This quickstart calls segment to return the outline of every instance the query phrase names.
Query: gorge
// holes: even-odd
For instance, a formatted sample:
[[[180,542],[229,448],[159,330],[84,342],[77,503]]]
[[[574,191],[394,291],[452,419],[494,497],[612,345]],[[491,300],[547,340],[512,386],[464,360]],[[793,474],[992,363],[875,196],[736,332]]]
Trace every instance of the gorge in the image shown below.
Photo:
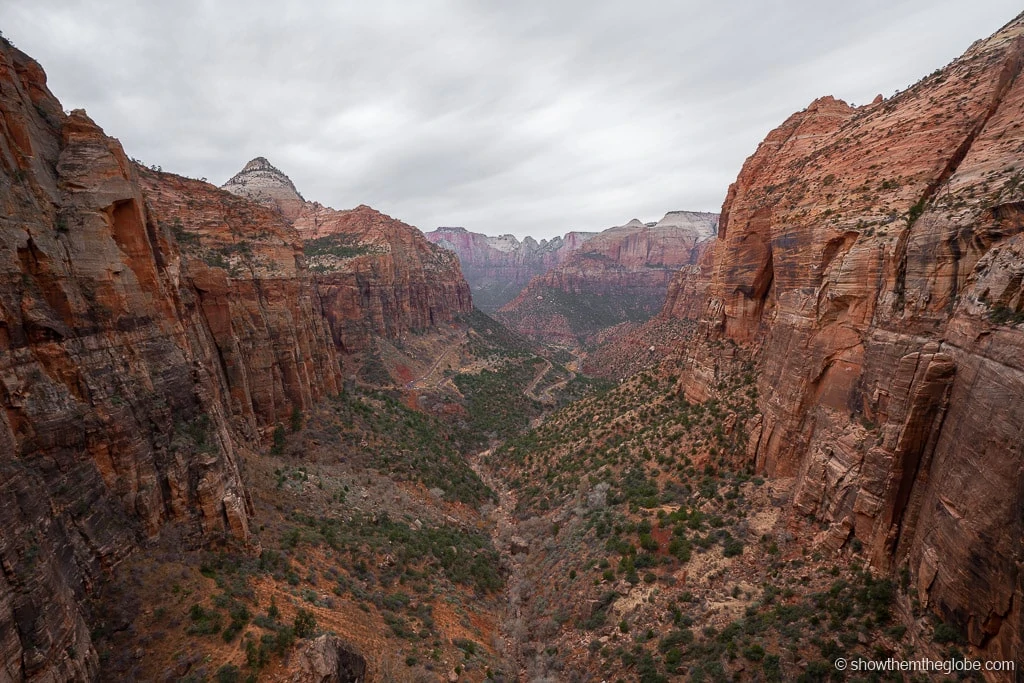
[[[957,658],[1020,663],[1024,646],[1024,168],[1024,22],[1023,14],[946,66],[890,98],[857,107],[823,96],[776,127],[745,162],[718,213],[672,211],[654,225],[634,221],[596,234],[573,231],[544,243],[442,228],[427,233],[364,205],[339,211],[305,199],[287,175],[259,156],[221,187],[138,164],[81,109],[64,113],[38,63],[0,39],[0,667],[0,680],[449,680],[831,680],[838,659]],[[1004,670],[985,672],[985,681],[1015,680]]]

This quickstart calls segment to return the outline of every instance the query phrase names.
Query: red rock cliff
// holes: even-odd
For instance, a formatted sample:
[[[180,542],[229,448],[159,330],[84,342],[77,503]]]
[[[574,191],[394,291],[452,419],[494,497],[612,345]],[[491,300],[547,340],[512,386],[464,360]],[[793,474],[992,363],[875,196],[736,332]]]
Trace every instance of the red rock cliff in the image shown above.
[[[454,253],[429,243],[418,230],[366,206],[346,211],[338,211],[314,204],[306,206],[294,224],[304,238],[305,250],[312,270],[317,273],[317,283],[338,349],[348,352],[358,351],[366,347],[374,334],[397,339],[410,331],[422,331],[453,320],[457,314],[472,312],[472,298]]]
[[[458,314],[471,312],[473,304],[469,287],[462,275],[458,259],[453,253],[428,242],[419,230],[366,206],[348,210],[335,210],[315,202],[283,205],[281,198],[291,196],[295,189],[286,176],[263,159],[252,161],[223,188],[259,201],[279,211],[290,220],[302,239],[309,268],[316,274],[317,286],[337,349],[347,353],[363,350],[375,334],[395,339],[411,331],[422,331],[453,320]]]
[[[533,280],[514,300],[500,309],[496,317],[518,332],[548,342],[575,345],[585,341],[601,330],[626,321],[639,322],[649,319],[663,306],[668,285],[681,267],[694,265],[717,229],[717,214],[689,212],[670,212],[658,224],[646,225],[637,220],[602,232],[590,239],[560,265]]]
[[[876,568],[908,568],[922,603],[963,628],[971,644],[992,658],[1019,660],[1024,632],[1022,577],[1024,476],[1024,215],[1024,18],[1020,17],[989,39],[975,44],[962,58],[890,99],[856,109],[829,97],[818,100],[773,131],[744,165],[725,202],[701,324],[702,343],[690,350],[686,391],[694,398],[707,393],[715,375],[718,341],[726,338],[749,348],[759,363],[760,416],[750,423],[750,453],[761,472],[798,478],[796,508],[830,525],[817,542],[835,548],[858,537]],[[672,308],[693,312],[693,304],[677,297]]]
[[[276,420],[290,405],[304,405],[337,386],[338,368],[330,338],[315,314],[316,303],[293,230],[216,198],[240,201],[201,183],[146,173],[143,181],[117,141],[107,136],[80,110],[67,116],[49,91],[40,65],[0,40],[0,502],[0,680],[93,680],[99,666],[83,601],[100,579],[145,539],[174,524],[190,544],[227,536],[247,540],[250,505],[239,475],[237,451],[255,436],[255,427]],[[197,248],[229,243],[252,234],[251,258],[207,265],[180,251],[176,240],[195,241]]]
[[[305,267],[299,236],[286,220],[266,207],[245,200],[200,181],[138,169],[149,214],[161,229],[173,232],[182,255],[181,272],[186,309],[194,326],[209,330],[215,345],[216,366],[231,395],[230,406],[238,427],[252,435],[251,427],[260,427],[287,420],[293,408],[306,409],[326,394],[336,393],[340,387],[340,367],[313,274]]]
[[[490,314],[516,297],[523,288],[533,277],[541,275],[564,261],[597,233],[569,232],[564,236],[538,242],[529,236],[520,241],[510,234],[494,237],[468,231],[464,228],[442,227],[424,234],[429,241],[452,251],[458,255],[462,270],[470,286],[476,306]]]

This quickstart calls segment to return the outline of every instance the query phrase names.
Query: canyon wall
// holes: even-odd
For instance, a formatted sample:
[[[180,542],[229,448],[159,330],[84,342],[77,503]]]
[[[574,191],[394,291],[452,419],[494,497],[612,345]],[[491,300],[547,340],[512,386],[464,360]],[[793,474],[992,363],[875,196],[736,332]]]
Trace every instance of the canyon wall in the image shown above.
[[[992,37],[974,44],[964,56],[893,97],[856,108],[830,97],[819,99],[774,130],[745,163],[724,204],[717,243],[701,268],[679,274],[664,314],[700,318],[696,340],[686,348],[685,390],[694,400],[710,395],[723,354],[750,353],[757,362],[760,415],[749,421],[749,454],[760,472],[797,479],[796,508],[824,522],[817,544],[834,550],[858,538],[874,567],[895,571],[906,567],[920,603],[962,629],[970,644],[990,658],[1015,659],[1022,650],[1024,630],[1021,565],[1024,553],[1024,231],[1024,19],[1020,16]]]
[[[366,206],[346,211],[338,211],[315,204],[306,207],[294,223],[303,239],[310,267],[317,275],[317,282],[336,344],[344,352],[364,350],[375,335],[397,340],[411,332],[428,330],[472,311],[473,303],[469,286],[462,275],[458,258],[454,253],[429,243],[417,229]]]
[[[472,295],[454,253],[432,244],[415,228],[364,205],[350,210],[337,210],[301,199],[288,177],[260,156],[250,162],[222,188],[228,191],[264,204],[279,214],[298,231],[309,267],[316,277],[318,291],[337,348],[346,354],[365,350],[375,335],[397,340],[411,332],[420,332],[454,320],[456,316],[473,311]]]
[[[716,233],[718,214],[672,211],[655,225],[646,225],[637,220],[604,231],[589,240],[562,263],[535,279],[511,302],[500,309],[494,317],[522,334],[547,342],[574,346],[585,343],[602,330],[624,322],[643,322],[658,312],[663,306],[669,285],[681,268],[695,267]]]
[[[213,358],[229,389],[229,403],[236,428],[252,438],[260,428],[288,420],[292,409],[305,410],[326,395],[337,393],[341,385],[340,363],[313,274],[306,267],[298,234],[284,218],[264,206],[240,199],[205,182],[139,168],[138,172],[149,215],[161,231],[171,231],[181,256],[180,269],[189,324],[209,331],[216,349]]]
[[[563,236],[538,242],[529,236],[520,241],[512,235],[492,236],[470,232],[460,227],[441,227],[425,234],[428,240],[457,254],[465,277],[470,286],[476,307],[488,313],[492,313],[515,298],[532,278],[543,274],[561,263],[597,233],[572,231]]]
[[[338,388],[341,370],[294,229],[248,203],[200,182],[142,171],[81,110],[66,114],[47,88],[42,68],[25,55],[0,39],[0,373],[0,626],[0,680],[94,680],[100,671],[84,600],[105,575],[143,542],[171,527],[187,546],[223,539],[248,542],[251,507],[239,473],[239,455],[264,426]],[[218,254],[216,249],[244,242],[250,247]]]

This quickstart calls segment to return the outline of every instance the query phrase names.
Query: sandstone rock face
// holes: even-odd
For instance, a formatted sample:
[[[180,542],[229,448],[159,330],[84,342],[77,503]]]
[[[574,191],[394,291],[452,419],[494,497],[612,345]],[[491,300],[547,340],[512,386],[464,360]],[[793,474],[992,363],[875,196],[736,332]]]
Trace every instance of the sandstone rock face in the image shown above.
[[[667,288],[665,302],[658,314],[658,318],[684,320],[697,320],[703,311],[704,302],[714,265],[714,250],[717,243],[716,237],[698,243],[695,247],[692,262],[684,266],[674,275]]]
[[[426,330],[454,320],[456,315],[472,312],[473,305],[469,286],[463,277],[456,254],[428,242],[417,229],[363,205],[347,211],[337,211],[314,203],[306,206],[294,224],[304,239],[305,251],[310,267],[317,275],[317,283],[336,344],[344,353],[365,349],[374,335],[397,339],[410,332]]]
[[[692,317],[704,288],[698,342],[687,349],[686,392],[694,399],[708,394],[728,340],[747,348],[758,361],[761,418],[751,431],[750,453],[761,472],[799,477],[796,508],[831,525],[818,541],[834,549],[858,537],[876,568],[908,568],[921,601],[963,629],[972,645],[990,658],[1017,659],[1024,645],[1022,561],[1024,478],[1024,140],[1024,17],[1019,17],[992,37],[974,44],[963,57],[892,98],[857,108],[823,97],[773,131],[744,166],[726,198],[708,283],[704,269],[679,276],[665,313]]]
[[[287,420],[293,409],[307,410],[317,400],[340,390],[341,370],[314,278],[304,263],[298,235],[285,219],[273,211],[220,190],[207,183],[138,169],[149,215],[161,230],[171,230],[182,254],[180,273],[185,311],[192,326],[210,331],[215,345],[214,356],[222,385],[227,385],[235,427],[251,437],[257,428]]]
[[[669,284],[681,267],[694,267],[716,233],[718,214],[676,211],[669,213],[656,224],[646,225],[635,219],[625,225],[609,229],[590,239],[560,265],[531,281],[516,299],[500,309],[496,317],[516,331],[543,341],[574,346],[585,342],[601,330],[626,321],[643,322],[662,309]]]
[[[538,242],[529,236],[520,241],[510,234],[496,237],[470,232],[460,227],[441,227],[425,234],[428,240],[457,254],[465,277],[470,286],[475,305],[486,312],[492,313],[516,297],[533,277],[541,275],[561,263],[597,233],[581,232],[569,232],[564,236]]]
[[[243,169],[224,184],[221,188],[231,193],[272,207],[289,220],[294,220],[306,203],[288,176],[275,167],[265,157],[257,157],[248,162]]]
[[[314,202],[303,202],[287,177],[261,157],[249,162],[223,189],[247,197],[253,197],[279,211],[299,233],[310,270],[316,274],[317,288],[337,348],[345,354],[365,350],[374,335],[397,339],[410,332],[425,330],[454,320],[456,315],[471,312],[473,304],[469,287],[462,275],[458,259],[453,253],[428,242],[419,230],[366,206],[348,210],[336,210]],[[299,204],[281,198],[298,198]]]
[[[15,681],[95,680],[100,672],[83,601],[101,578],[145,540],[173,523],[189,544],[213,538],[247,541],[251,505],[239,476],[237,451],[285,410],[336,389],[341,371],[293,230],[269,212],[201,183],[138,171],[118,144],[79,110],[66,115],[48,89],[40,66],[0,39],[0,419],[0,679]],[[244,259],[237,250],[207,264],[193,256],[245,238],[253,241]]]
[[[308,642],[295,656],[295,673],[292,678],[293,683],[361,683],[366,680],[366,663],[365,659],[335,636],[324,634]]]

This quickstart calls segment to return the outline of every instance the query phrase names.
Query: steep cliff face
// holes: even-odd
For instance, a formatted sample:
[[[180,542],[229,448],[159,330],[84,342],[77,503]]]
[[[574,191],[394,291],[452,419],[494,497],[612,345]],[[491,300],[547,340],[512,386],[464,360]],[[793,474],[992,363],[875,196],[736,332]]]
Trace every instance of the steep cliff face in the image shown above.
[[[336,347],[346,354],[366,349],[374,335],[397,339],[411,331],[422,331],[453,320],[456,315],[473,311],[471,293],[454,254],[427,241],[419,230],[366,206],[339,211],[314,202],[303,202],[287,177],[261,157],[249,162],[223,189],[258,201],[281,213],[298,232],[311,270],[316,274],[317,287]]]
[[[702,312],[714,265],[715,248],[718,242],[715,237],[701,242],[696,245],[692,262],[684,266],[674,275],[667,288],[665,302],[658,314],[659,318],[670,319],[697,320]]]
[[[294,225],[303,237],[310,268],[317,273],[317,281],[335,341],[341,350],[348,352],[364,349],[373,335],[396,339],[411,331],[423,331],[454,320],[455,315],[472,312],[472,297],[454,253],[426,241],[418,230],[366,206],[341,212],[314,204],[306,206]]]
[[[962,627],[972,645],[995,657],[1010,659],[1022,651],[1022,538],[1024,531],[1024,324],[1024,210],[1024,18],[1020,17],[989,39],[975,44],[963,57],[890,99],[856,109],[831,98],[820,99],[772,132],[745,164],[724,205],[710,283],[701,283],[705,270],[681,275],[666,312],[692,316],[702,287],[706,289],[698,344],[688,350],[687,392],[692,399],[709,394],[722,353],[720,340],[731,340],[750,350],[759,363],[760,416],[749,422],[750,452],[761,472],[797,477],[796,508],[829,524],[817,541],[834,549],[857,537],[877,568],[908,567],[921,602]]]
[[[237,453],[261,425],[279,418],[286,406],[303,405],[336,388],[339,372],[330,337],[316,320],[310,275],[301,268],[295,231],[219,201],[244,202],[202,183],[147,173],[142,178],[123,150],[80,110],[67,116],[49,91],[40,65],[0,40],[0,296],[0,551],[0,680],[94,680],[100,670],[83,601],[102,578],[144,540],[172,524],[189,544],[230,537],[246,542],[251,505],[239,477]],[[233,274],[234,256],[211,266],[179,251],[178,240],[206,249],[240,237],[253,232],[252,266]]]
[[[676,211],[669,213],[655,225],[646,225],[637,220],[602,232],[590,239],[560,265],[533,280],[514,300],[500,309],[496,317],[520,333],[551,343],[579,345],[601,330],[626,321],[638,322],[647,320],[663,306],[668,286],[680,268],[693,266],[717,230],[718,214]]]
[[[488,313],[492,313],[516,297],[533,277],[541,275],[561,263],[597,233],[571,231],[564,236],[538,242],[529,236],[520,241],[512,235],[490,236],[471,232],[459,227],[441,227],[425,234],[428,240],[457,254],[465,277],[470,286],[476,306]]]
[[[209,331],[215,346],[214,361],[229,392],[234,425],[248,436],[255,436],[257,428],[287,420],[293,409],[305,410],[320,399],[339,390],[341,373],[339,361],[312,273],[306,268],[298,235],[285,219],[270,209],[236,197],[203,182],[142,169],[138,170],[149,215],[161,230],[170,230],[182,255],[180,263],[181,290],[189,325]]]

